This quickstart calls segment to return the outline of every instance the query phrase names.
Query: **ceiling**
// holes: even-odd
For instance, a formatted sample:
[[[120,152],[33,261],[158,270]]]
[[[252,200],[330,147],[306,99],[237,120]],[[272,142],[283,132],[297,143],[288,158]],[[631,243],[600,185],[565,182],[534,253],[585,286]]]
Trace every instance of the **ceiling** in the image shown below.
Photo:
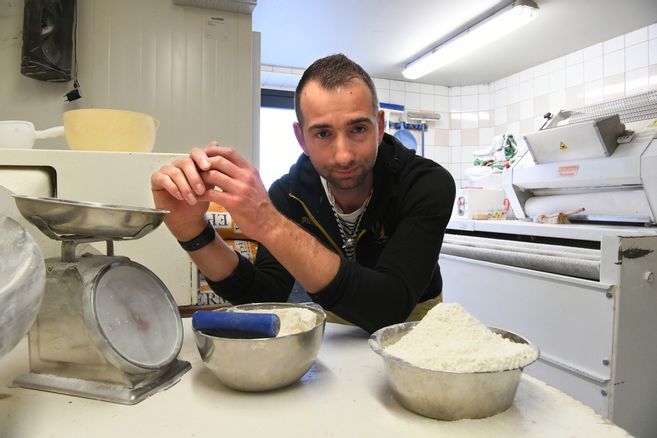
[[[374,77],[402,80],[401,72],[404,66],[432,48],[441,38],[498,4],[500,0],[259,0],[253,12],[253,30],[261,33],[261,63],[265,65],[304,69],[316,59],[334,53],[342,52],[357,62]],[[429,75],[419,78],[417,82],[448,86],[487,83],[602,41],[657,22],[657,0],[535,0],[540,10],[538,17],[526,26]]]

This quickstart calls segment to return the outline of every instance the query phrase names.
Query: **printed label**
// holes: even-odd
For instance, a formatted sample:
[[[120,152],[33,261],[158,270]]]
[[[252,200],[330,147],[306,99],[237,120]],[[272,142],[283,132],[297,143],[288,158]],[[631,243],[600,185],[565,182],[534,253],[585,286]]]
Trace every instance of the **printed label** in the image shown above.
[[[248,236],[244,235],[241,229],[235,222],[230,214],[224,207],[214,203],[210,203],[209,209],[206,213],[206,217],[215,228],[221,237],[225,239],[248,239]]]
[[[570,166],[559,166],[558,171],[560,177],[569,177],[576,176],[579,170],[580,166],[578,165],[572,165]]]

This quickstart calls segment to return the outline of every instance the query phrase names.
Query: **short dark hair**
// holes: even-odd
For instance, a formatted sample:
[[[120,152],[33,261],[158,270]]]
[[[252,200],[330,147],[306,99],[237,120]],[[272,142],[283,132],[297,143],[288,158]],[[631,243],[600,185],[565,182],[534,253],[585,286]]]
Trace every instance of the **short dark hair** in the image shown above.
[[[300,106],[300,99],[302,91],[309,81],[316,80],[322,88],[331,91],[343,86],[353,79],[360,79],[366,84],[370,91],[372,98],[372,107],[375,114],[378,112],[378,100],[374,84],[368,73],[359,65],[347,57],[343,54],[335,54],[317,60],[305,70],[297,86],[295,93],[295,110],[298,122],[303,125],[302,116]]]

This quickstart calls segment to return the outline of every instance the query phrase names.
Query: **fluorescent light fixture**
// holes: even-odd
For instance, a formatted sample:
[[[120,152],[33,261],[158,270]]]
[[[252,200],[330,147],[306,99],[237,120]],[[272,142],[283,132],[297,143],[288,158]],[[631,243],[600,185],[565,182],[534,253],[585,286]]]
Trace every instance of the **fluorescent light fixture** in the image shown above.
[[[538,6],[531,0],[515,0],[488,17],[464,30],[433,49],[425,55],[407,65],[402,74],[405,78],[413,80],[421,77],[447,64],[456,60],[526,24],[538,15]]]

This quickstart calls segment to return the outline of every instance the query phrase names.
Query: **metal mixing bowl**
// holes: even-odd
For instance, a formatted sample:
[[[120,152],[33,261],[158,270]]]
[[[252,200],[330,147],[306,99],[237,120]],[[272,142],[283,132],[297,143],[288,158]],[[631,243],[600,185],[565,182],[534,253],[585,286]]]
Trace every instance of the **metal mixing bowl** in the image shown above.
[[[369,340],[370,347],[383,358],[389,383],[395,397],[405,408],[427,417],[443,420],[456,420],[468,418],[485,418],[504,411],[511,406],[521,377],[522,367],[497,372],[476,372],[462,373],[438,371],[414,365],[386,352],[384,348],[396,342],[415,326],[418,322],[406,322],[383,328],[372,334]],[[489,327],[493,331],[514,342],[528,344],[538,352],[536,347],[518,335],[501,329]]]
[[[283,387],[296,382],[309,370],[316,358],[322,342],[326,318],[324,311],[311,305],[287,303],[258,303],[239,305],[231,308],[244,310],[255,309],[266,309],[301,308],[311,310],[316,316],[316,324],[310,329],[303,332],[280,337],[252,339],[240,339],[216,337],[194,330],[195,341],[202,359],[205,364],[219,379],[225,386],[242,391],[265,391]]]

